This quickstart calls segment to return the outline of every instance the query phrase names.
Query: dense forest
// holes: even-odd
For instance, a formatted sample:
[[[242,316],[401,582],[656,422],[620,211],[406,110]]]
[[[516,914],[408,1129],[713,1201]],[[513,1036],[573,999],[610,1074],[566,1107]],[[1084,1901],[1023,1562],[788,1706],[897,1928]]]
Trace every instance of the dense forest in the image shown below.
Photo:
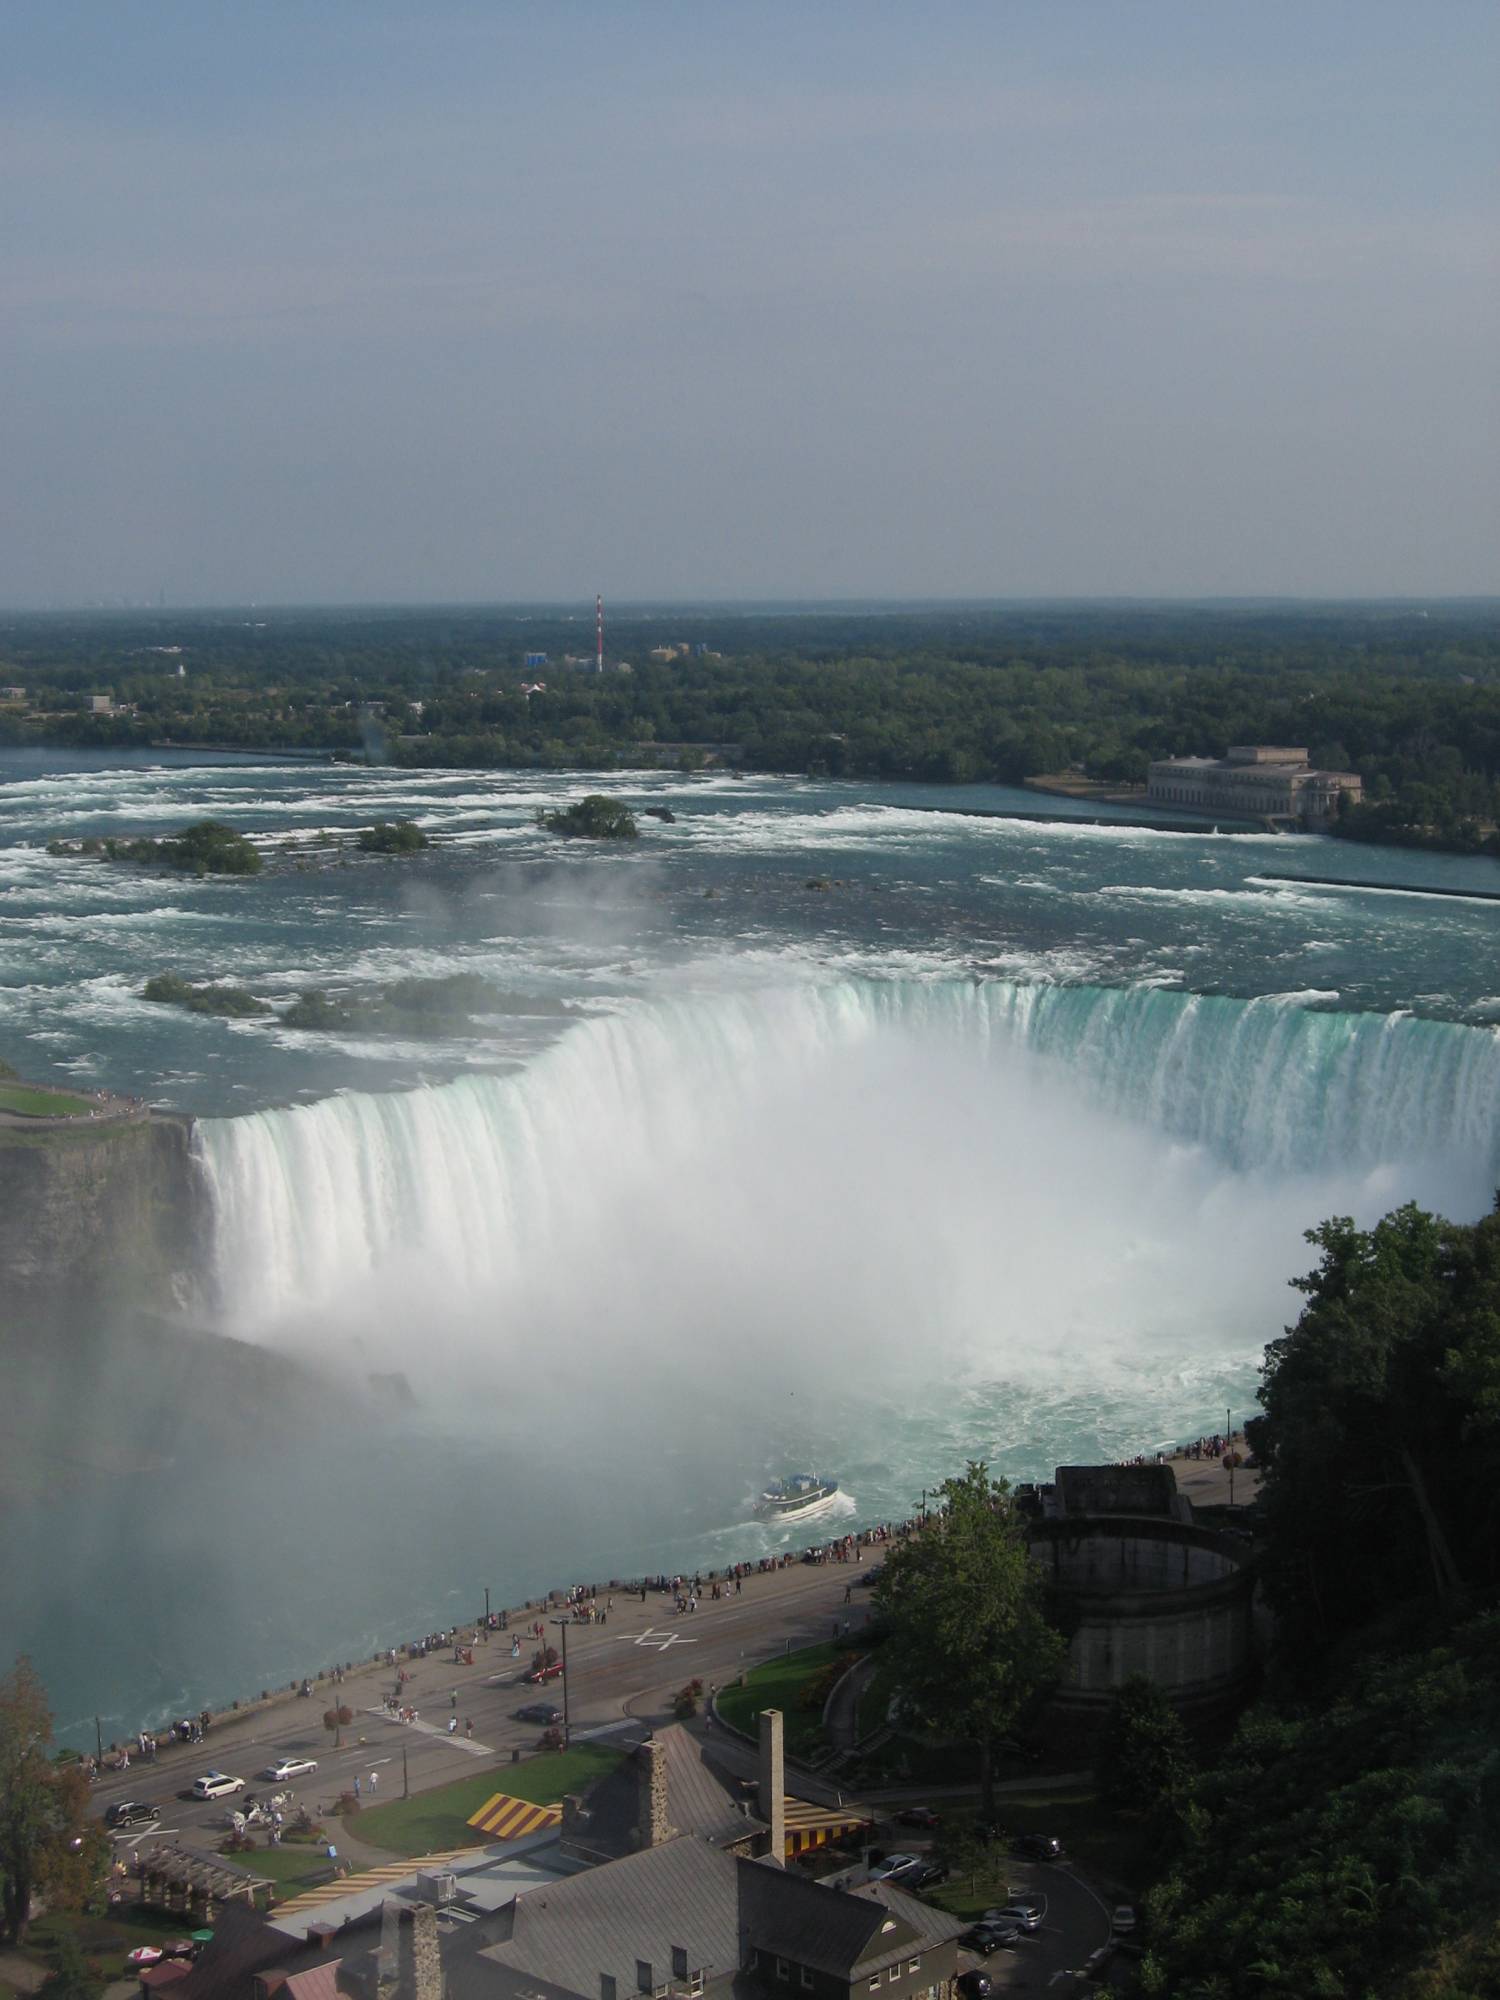
[[[1308,607],[1026,606],[860,611],[639,610],[611,621],[605,674],[593,672],[593,607],[571,617],[550,609],[13,617],[0,624],[0,742],[82,745],[191,744],[341,751],[415,765],[608,769],[724,758],[751,770],[947,782],[1002,781],[1068,771],[1113,784],[1140,783],[1153,756],[1222,753],[1232,741],[1306,744],[1317,764],[1361,773],[1366,799],[1337,829],[1349,837],[1500,851],[1500,604],[1469,605]],[[104,695],[111,712],[91,713],[90,698]]]
[[[1184,1743],[1133,1764],[1133,1806],[1163,1864],[1147,1903],[1144,1990],[1167,1999],[1223,2000],[1242,1995],[1380,1996],[1380,2000],[1475,2000],[1500,1991],[1500,1327],[1500,1214],[1459,1226],[1406,1206],[1367,1231],[1338,1218],[1312,1233],[1320,1264],[1300,1285],[1307,1301],[1299,1322],[1267,1350],[1262,1416],[1249,1428],[1265,1477],[1255,1512],[1263,1586],[1278,1623],[1267,1686],[1226,1748],[1196,1769]]]

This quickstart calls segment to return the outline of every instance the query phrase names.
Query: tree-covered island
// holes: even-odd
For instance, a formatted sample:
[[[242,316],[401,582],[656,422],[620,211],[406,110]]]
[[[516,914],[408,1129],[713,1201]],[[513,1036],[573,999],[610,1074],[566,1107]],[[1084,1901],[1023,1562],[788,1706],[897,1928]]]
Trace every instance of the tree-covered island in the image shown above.
[[[589,794],[569,807],[538,810],[535,823],[545,830],[568,837],[602,840],[633,840],[639,837],[639,827],[635,815],[622,801],[603,794]]]
[[[0,744],[246,747],[380,759],[411,767],[611,770],[718,763],[743,770],[944,783],[1021,782],[1052,774],[1115,788],[1141,784],[1154,757],[1223,754],[1233,742],[1306,744],[1315,765],[1359,773],[1365,799],[1332,829],[1338,836],[1495,852],[1500,806],[1500,605],[1484,601],[1428,605],[1025,606],[794,614],[697,611],[638,613],[616,620],[605,674],[581,647],[580,620],[561,612],[409,611],[20,618],[0,622]]]

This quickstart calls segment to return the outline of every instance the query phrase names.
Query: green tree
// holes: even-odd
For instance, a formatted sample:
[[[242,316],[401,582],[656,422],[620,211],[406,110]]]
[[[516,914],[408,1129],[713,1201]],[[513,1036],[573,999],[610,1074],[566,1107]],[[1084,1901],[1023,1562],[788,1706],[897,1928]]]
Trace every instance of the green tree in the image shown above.
[[[1095,1778],[1100,1797],[1116,1810],[1136,1812],[1151,1818],[1176,1809],[1182,1802],[1194,1768],[1189,1743],[1181,1718],[1163,1690],[1140,1675],[1126,1681],[1115,1699],[1096,1751]]]
[[[334,1737],[334,1748],[341,1747],[341,1729],[352,1724],[354,1717],[352,1709],[343,1704],[339,1704],[326,1711],[323,1717],[323,1725]]]
[[[622,801],[600,794],[589,794],[567,809],[537,812],[537,823],[547,830],[567,836],[597,839],[636,839],[639,829],[634,815]]]
[[[1297,1324],[1268,1346],[1261,1400],[1266,1414],[1251,1425],[1252,1443],[1265,1468],[1260,1508],[1267,1529],[1266,1582],[1280,1615],[1285,1653],[1314,1663],[1331,1642],[1404,1598],[1425,1594],[1446,1607],[1500,1578],[1500,1213],[1469,1226],[1448,1223],[1409,1204],[1362,1231],[1349,1218],[1334,1218],[1309,1234],[1323,1254],[1316,1270],[1296,1283],[1308,1300]]]
[[[41,2000],[95,2000],[102,1989],[101,1982],[91,1971],[81,1946],[74,1936],[65,1933],[59,1938],[52,1955],[52,1969],[38,1991]]]
[[[1044,1578],[1029,1554],[1023,1527],[1010,1505],[1006,1481],[992,1479],[984,1462],[971,1462],[963,1476],[943,1483],[940,1510],[923,1532],[896,1547],[887,1559],[875,1596],[886,1626],[896,1682],[907,1705],[930,1728],[977,1745],[983,1806],[993,1810],[993,1752],[1033,1697],[1057,1677],[1065,1644],[1044,1614]]]
[[[428,837],[415,822],[406,819],[393,822],[377,820],[373,825],[360,831],[357,844],[361,851],[390,854],[400,854],[419,851],[431,845]]]
[[[42,1682],[24,1656],[0,1685],[0,1938],[14,1945],[24,1937],[34,1895],[46,1892],[65,1905],[81,1902],[93,1887],[103,1866],[104,1837],[88,1820],[88,1782],[77,1762],[58,1762],[48,1755],[53,1723]]]
[[[955,1881],[966,1884],[971,1896],[976,1893],[980,1882],[989,1880],[997,1874],[1002,1855],[1000,1844],[978,1823],[950,1820],[943,1825],[936,1843],[937,1853]]]

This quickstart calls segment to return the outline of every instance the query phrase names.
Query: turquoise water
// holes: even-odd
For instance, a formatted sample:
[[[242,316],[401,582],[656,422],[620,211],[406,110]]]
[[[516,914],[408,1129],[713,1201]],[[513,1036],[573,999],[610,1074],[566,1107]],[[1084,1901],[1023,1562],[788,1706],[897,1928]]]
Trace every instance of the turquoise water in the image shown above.
[[[243,1465],[173,1468],[163,1493],[136,1488],[22,1520],[0,1611],[45,1665],[65,1722],[103,1711],[122,1728],[188,1702],[244,1692],[415,1631],[553,1582],[755,1552],[768,1542],[748,1503],[766,1472],[814,1460],[838,1472],[861,1519],[909,1511],[921,1487],[977,1452],[1017,1475],[1154,1446],[1251,1408],[1259,1349],[1296,1310],[1285,1281],[1308,1262],[1300,1231],[1331,1211],[1370,1216],[1410,1196],[1473,1215],[1500,1177],[1499,905],[1268,882],[1278,872],[1485,891],[1494,864],[1297,839],[1095,826],[1034,794],[701,776],[554,777],[159,762],[118,767],[0,759],[0,1052],[37,1077],[125,1088],[200,1116],[200,1164],[216,1217],[195,1309],[219,1325],[358,1379],[375,1369],[407,1372],[420,1407],[397,1429],[357,1416],[308,1463],[250,1411]],[[139,987],[156,970],[233,978],[269,998],[458,970],[484,973],[502,997],[474,1034],[437,1041],[308,1034],[149,1007]],[[198,883],[45,855],[49,837],[162,830],[211,812],[253,833],[269,864],[255,880]],[[608,854],[540,834],[533,812],[601,787],[678,815]],[[310,844],[380,817],[415,817],[440,845],[399,863],[336,855]],[[118,1626],[106,1678],[86,1640],[102,1609]],[[1044,824],[974,816],[1010,805],[1057,814]]]

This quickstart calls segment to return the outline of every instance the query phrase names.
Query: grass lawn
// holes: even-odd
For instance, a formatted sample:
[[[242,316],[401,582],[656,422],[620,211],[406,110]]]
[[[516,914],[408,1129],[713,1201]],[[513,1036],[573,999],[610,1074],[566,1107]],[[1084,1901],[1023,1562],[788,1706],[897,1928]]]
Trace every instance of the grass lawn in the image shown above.
[[[743,1686],[733,1685],[721,1688],[717,1697],[718,1709],[725,1721],[755,1737],[757,1730],[756,1715],[765,1708],[781,1709],[785,1719],[785,1749],[791,1755],[808,1756],[823,1746],[821,1698],[814,1709],[801,1708],[799,1698],[807,1682],[835,1659],[854,1657],[830,1642],[773,1658],[747,1672]]]
[[[594,1743],[584,1743],[565,1752],[545,1753],[516,1766],[503,1765],[406,1799],[363,1808],[346,1822],[358,1839],[401,1856],[417,1856],[468,1845],[485,1845],[488,1837],[467,1824],[468,1817],[498,1791],[539,1804],[559,1804],[565,1793],[581,1794],[621,1764],[625,1752]]]
[[[261,1846],[252,1852],[238,1853],[225,1857],[232,1863],[274,1882],[281,1897],[286,1898],[330,1873],[325,1844],[298,1842],[277,1847]],[[335,1831],[330,1837],[337,1840]]]
[[[91,1107],[87,1100],[67,1094],[56,1094],[31,1088],[24,1084],[0,1079],[0,1110],[29,1116],[74,1117],[86,1116]]]
[[[1086,1874],[1108,1887],[1116,1885],[1137,1895],[1151,1879],[1150,1856],[1144,1849],[1139,1828],[1119,1819],[1098,1804],[1093,1791],[1080,1789],[1005,1796],[996,1801],[999,1815],[1008,1831],[1051,1834],[1061,1839],[1069,1857],[1078,1862]],[[966,1875],[925,1893],[926,1899],[966,1920],[1008,1900],[1007,1873],[1019,1858],[996,1846],[992,1872],[972,1883]],[[944,1804],[944,1825],[972,1820],[974,1808],[965,1805],[950,1810]]]

